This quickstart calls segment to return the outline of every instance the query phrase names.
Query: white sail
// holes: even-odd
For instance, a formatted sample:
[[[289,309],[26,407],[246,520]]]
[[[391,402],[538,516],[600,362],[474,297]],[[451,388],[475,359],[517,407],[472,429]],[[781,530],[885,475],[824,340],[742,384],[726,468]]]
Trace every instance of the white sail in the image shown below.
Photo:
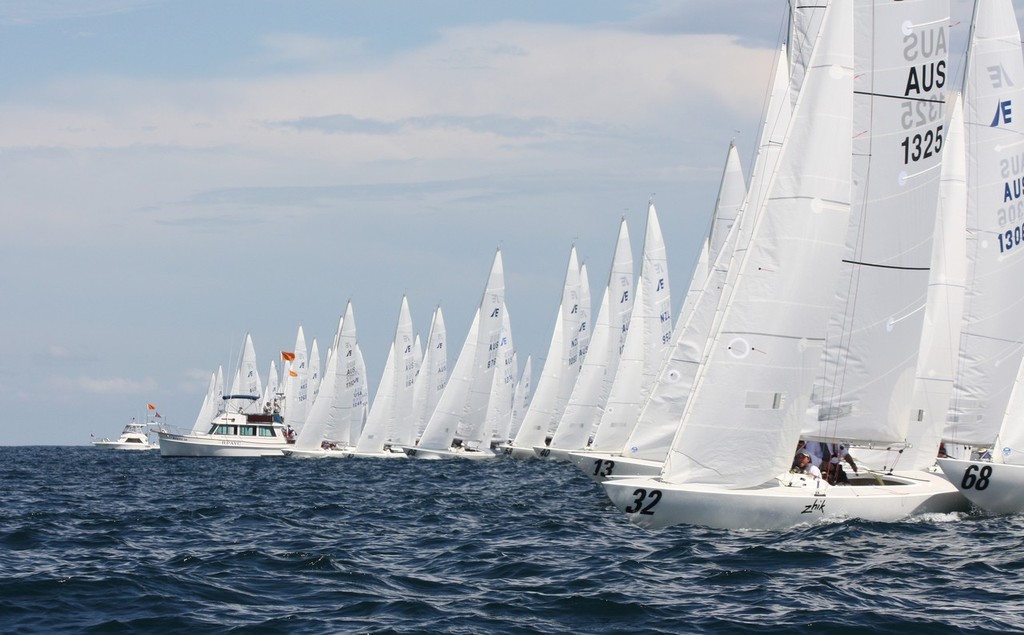
[[[305,419],[307,407],[308,389],[308,354],[303,330],[300,324],[297,332],[295,346],[292,352],[295,357],[286,365],[284,380],[284,412],[285,424],[296,429],[300,428]]]
[[[666,250],[655,207],[650,202],[648,212],[640,275],[624,344],[605,408],[595,434],[594,443],[599,447],[607,446],[606,434],[622,440],[636,424],[640,410],[650,393],[671,344],[673,325]]]
[[[403,296],[398,321],[383,373],[368,414],[366,424],[355,450],[360,453],[382,452],[386,445],[406,446],[414,443],[413,396],[416,368],[413,327],[407,299]]]
[[[579,283],[580,287],[579,300],[579,322],[577,347],[579,352],[576,367],[577,376],[572,381],[573,387],[578,379],[578,374],[582,369],[582,365],[588,352],[593,328],[591,324],[591,291],[589,281],[588,268],[584,262],[580,267],[580,274]]]
[[[709,237],[708,260],[714,262],[722,248],[729,232],[734,223],[746,197],[746,183],[735,143],[730,142],[726,162],[721,180]]]
[[[318,347],[317,339],[314,338],[310,347],[308,370],[307,402],[309,405],[307,408],[307,414],[320,388],[321,379],[321,360]]]
[[[1012,291],[1024,277],[1024,148],[1024,120],[1011,108],[1024,103],[1024,70],[1019,33],[1012,2],[987,0],[975,4],[974,22],[964,82],[963,95],[967,156],[967,261],[964,315],[950,417],[944,436],[947,441],[984,447],[992,445],[1000,428],[1024,350],[1024,329],[1020,327],[1021,295]]]
[[[531,393],[532,375],[532,356],[528,355],[519,379],[516,385],[514,396],[510,430],[509,431],[508,440],[513,439],[516,435],[522,424],[523,419],[528,408]]]
[[[788,38],[789,45],[790,65],[787,75],[790,81],[790,110],[794,104],[801,88],[814,45],[818,38],[829,0],[790,0],[790,30]]]
[[[423,345],[419,333],[417,333],[414,340],[414,353],[415,363],[417,374],[422,363],[424,356]]]
[[[905,443],[912,419],[911,406],[929,278],[944,132],[944,97],[948,4],[931,0],[910,0],[898,3],[878,0],[855,4],[857,26],[854,97],[853,194],[847,239],[820,372],[821,377],[812,398],[819,410],[804,426],[804,437],[828,440],[839,438],[859,443]],[[878,37],[879,32],[892,33],[902,30],[903,37]]]
[[[936,220],[928,296],[916,380],[913,412],[921,412],[922,424],[912,431],[910,447],[904,451],[902,460],[914,469],[924,469],[934,465],[946,418],[952,390],[962,321],[966,251],[966,152],[962,102],[958,94],[951,99],[951,112],[942,153],[939,208]]]
[[[414,419],[416,430],[416,437],[418,438],[430,417],[447,383],[448,377],[447,336],[441,307],[437,307],[434,313],[422,361],[417,372],[414,389]]]
[[[418,443],[419,448],[447,451],[451,447],[460,424],[470,429],[484,421],[493,378],[502,322],[502,310],[504,299],[504,277],[500,249],[495,255],[484,293],[474,316],[473,324],[451,373],[448,383]]]
[[[468,431],[463,438],[466,447],[480,449],[484,444],[503,443],[507,441],[512,419],[513,402],[518,371],[517,367],[509,313],[507,307],[503,307],[503,319],[497,359],[498,364],[493,375],[491,392],[484,424],[479,430]]]
[[[561,300],[547,354],[532,400],[512,445],[521,451],[519,457],[534,457],[533,447],[545,445],[547,435],[557,426],[570,396],[577,376],[578,358],[579,305],[580,301],[579,268],[575,246],[571,250],[563,286]],[[518,456],[514,450],[511,455]]]
[[[251,336],[247,334],[244,341],[242,353],[232,386],[230,394],[225,396],[229,401],[228,405],[231,410],[242,412],[256,412],[260,409],[259,400],[262,395],[262,385],[258,371],[254,347]]]
[[[216,393],[217,381],[217,373],[211,373],[207,391],[196,419],[192,428],[192,434],[208,432],[212,420],[216,416],[218,403],[221,401],[221,396]]]
[[[585,447],[600,422],[614,379],[625,339],[633,304],[633,262],[626,219],[622,218],[609,276],[587,354],[582,363],[578,379],[550,444],[551,448],[578,449]]]
[[[334,429],[335,417],[340,413],[340,404],[334,400],[338,393],[338,357],[333,349],[329,349],[320,389],[314,398],[302,429],[297,436],[294,449],[307,451],[319,449],[327,438],[328,430]]]
[[[269,367],[266,386],[264,387],[263,396],[261,402],[261,408],[263,412],[280,412],[279,392],[280,378],[277,368],[275,359],[272,359]]]
[[[216,382],[215,394],[217,397],[217,403],[216,412],[219,414],[224,411],[226,405],[223,398],[225,383],[224,385],[223,366],[218,366]]]
[[[800,93],[765,206],[756,219],[749,247],[737,272],[734,287],[722,295],[729,300],[714,336],[710,355],[698,372],[696,383],[661,474],[666,482],[720,484],[738,488],[758,485],[789,469],[820,355],[847,229],[851,194],[851,160],[853,67],[851,3],[836,2],[826,18]]]
[[[354,348],[354,360],[347,372],[349,378],[346,382],[346,386],[351,386],[352,404],[348,420],[349,444],[354,447],[358,442],[367,418],[369,406],[368,381],[366,375],[366,369],[365,360],[360,347],[357,343]]]
[[[356,451],[362,453],[374,453],[383,451],[386,444],[386,435],[390,417],[392,413],[392,401],[397,379],[395,344],[393,340],[389,345],[387,358],[364,425],[362,432],[356,445]]]
[[[366,392],[365,366],[357,340],[357,332],[352,303],[348,301],[345,313],[339,323],[333,348],[336,361],[335,394],[328,420],[323,436],[325,440],[339,443],[344,446],[354,446],[360,435],[366,407]]]

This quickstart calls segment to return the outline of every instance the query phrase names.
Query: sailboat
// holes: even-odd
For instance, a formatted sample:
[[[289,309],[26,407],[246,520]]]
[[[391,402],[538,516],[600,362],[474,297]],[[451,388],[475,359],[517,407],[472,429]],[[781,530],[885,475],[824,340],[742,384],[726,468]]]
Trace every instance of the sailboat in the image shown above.
[[[218,413],[218,409],[223,403],[222,397],[223,393],[223,376],[222,367],[218,367],[217,372],[212,373],[205,396],[198,414],[192,428],[192,433],[198,433],[206,431],[210,422]]]
[[[546,445],[547,437],[560,421],[578,376],[579,360],[580,295],[580,271],[575,244],[570,251],[560,302],[546,358],[533,397],[513,442],[501,449],[503,453],[514,458],[536,458],[535,447]]]
[[[325,443],[325,434],[334,413],[335,403],[334,398],[337,392],[338,376],[338,362],[334,349],[329,349],[321,389],[314,399],[307,416],[306,423],[298,434],[294,446],[284,450],[285,455],[297,458],[322,458],[334,453],[334,447],[329,443]]]
[[[516,385],[513,400],[511,423],[509,431],[509,443],[516,436],[521,426],[529,405],[532,383],[532,356],[528,354],[522,371]]]
[[[417,352],[414,346],[414,332],[407,298],[403,296],[394,338],[389,348],[389,352],[379,385],[361,434],[354,450],[350,453],[352,457],[407,458],[403,448],[415,442],[414,397]]]
[[[602,418],[614,380],[625,341],[633,306],[633,262],[626,219],[622,218],[620,225],[611,268],[587,355],[582,363],[580,372],[564,412],[548,446],[534,447],[538,457],[568,460],[568,452],[585,448]]]
[[[619,438],[635,424],[644,403],[649,396],[672,340],[673,323],[666,248],[654,202],[649,201],[640,275],[626,336],[606,406],[594,435],[594,443],[600,448],[605,442],[603,438],[610,435]]]
[[[92,446],[100,449],[123,450],[153,450],[158,449],[157,443],[151,443],[149,439],[150,428],[157,425],[153,420],[149,419],[141,424],[134,418],[125,425],[119,437],[115,439],[104,438],[90,442]],[[148,403],[148,408],[155,413],[156,409],[154,405]]]
[[[786,47],[782,46],[777,54],[774,74],[762,123],[762,131],[750,185],[738,211],[732,215],[735,194],[741,189],[742,170],[737,168],[738,154],[734,144],[730,143],[711,230],[694,270],[675,331],[671,348],[635,424],[631,429],[604,430],[584,452],[571,454],[570,458],[582,471],[598,483],[611,476],[657,476],[660,472],[689,397],[699,364],[707,353],[707,345],[724,288],[733,286],[728,272],[735,272],[749,242],[750,229],[764,199],[791,116],[789,63]],[[714,231],[728,226],[725,238],[712,259],[710,246],[718,243]],[[717,221],[719,215],[734,217],[732,223]],[[705,257],[710,260],[710,265],[703,265]]]
[[[1019,211],[1024,171],[1021,140],[1024,124],[1010,107],[1024,103],[1024,63],[1014,8],[1009,0],[978,0],[975,5],[963,91],[967,168],[967,262],[963,321],[949,418],[943,437],[950,456],[937,459],[939,466],[955,487],[974,504],[990,513],[1016,513],[1024,511],[1024,389],[1020,386],[1024,344],[1012,290],[1024,273],[1024,225]]]
[[[665,245],[655,207],[652,201],[649,205],[640,276],[619,362],[605,407],[589,445],[581,451],[570,452],[568,459],[589,474],[607,475],[612,473],[612,464],[606,453],[618,452],[631,430],[635,429],[643,407],[655,388],[660,369],[671,347],[673,327]],[[639,472],[653,474],[660,471],[660,462],[649,472]],[[589,463],[602,466],[592,472],[588,470]]]
[[[283,451],[293,458],[349,458],[355,446],[351,441],[353,428],[357,437],[361,429],[365,408],[365,371],[358,348],[353,306],[350,301],[338,325],[332,345],[329,350],[320,389],[310,409],[304,425],[292,447]]]
[[[301,428],[304,423],[308,409],[309,385],[309,357],[303,330],[300,324],[297,333],[295,343],[289,362],[284,369],[284,394],[283,413],[287,433],[293,437]]]
[[[483,438],[456,440],[458,429],[483,430],[494,381],[493,376],[498,363],[504,308],[504,277],[501,253],[499,249],[495,255],[485,289],[468,334],[450,375],[449,380],[417,444],[405,448],[406,455],[414,458],[431,459],[454,458],[478,459],[495,458],[495,454]]]
[[[510,316],[507,306],[503,305],[503,318],[498,352],[496,357],[497,365],[495,369],[487,411],[482,430],[468,428],[459,433],[465,445],[480,447],[485,437],[489,438],[491,450],[495,450],[508,442],[513,415],[518,369],[517,357],[513,341]]]
[[[205,432],[195,433],[191,431],[179,434],[167,429],[158,429],[161,457],[191,456],[251,457],[256,456],[283,456],[283,450],[291,445],[286,437],[283,419],[280,414],[263,411],[261,404],[263,394],[251,335],[247,334],[243,346],[242,353],[230,393],[222,397],[227,407],[208,423]]]
[[[698,369],[696,381],[659,477],[610,479],[602,482],[611,500],[634,522],[649,529],[683,523],[725,528],[779,529],[835,516],[892,521],[917,513],[960,509],[963,499],[939,477],[925,472],[864,474],[847,486],[835,486],[809,475],[789,472],[816,381],[843,266],[871,263],[845,263],[847,234],[851,227],[854,96],[854,0],[834,0],[828,3],[762,212],[756,218],[749,243],[731,289],[726,289],[724,313],[714,330],[709,353]],[[868,15],[858,15],[858,23],[871,25],[879,51],[895,52],[903,65],[904,29],[917,34],[946,27],[949,6],[934,2],[867,5]],[[914,72],[878,60],[879,73],[861,65],[873,57],[862,50],[858,56],[858,81],[871,90],[858,90],[859,98],[876,99],[869,136],[904,124],[897,104],[886,103],[884,95],[902,94]],[[887,176],[902,185],[921,174],[922,154]],[[933,49],[916,62],[936,63],[945,56],[944,47]],[[917,95],[929,100],[940,87],[932,85]],[[879,170],[894,163],[891,148]],[[906,330],[917,346],[921,331]],[[932,122],[920,122],[921,134]],[[902,131],[913,140],[915,129]]]
[[[415,438],[419,438],[437,403],[447,384],[448,374],[447,334],[442,310],[440,306],[435,309],[427,339],[427,345],[416,375],[414,389],[413,417],[415,428]]]

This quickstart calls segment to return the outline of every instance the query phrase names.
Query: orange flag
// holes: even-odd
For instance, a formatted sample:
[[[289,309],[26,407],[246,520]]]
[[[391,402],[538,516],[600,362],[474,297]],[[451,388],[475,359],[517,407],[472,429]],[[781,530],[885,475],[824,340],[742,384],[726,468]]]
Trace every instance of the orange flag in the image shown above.
[[[283,361],[293,361],[295,358],[295,353],[293,352],[287,352],[283,351],[282,350],[281,355]]]
[[[298,373],[297,372],[293,370],[289,370],[289,375],[293,377],[297,377],[298,375]]]
[[[146,405],[148,405],[148,409],[151,410],[156,410],[156,406],[154,404],[150,403]]]

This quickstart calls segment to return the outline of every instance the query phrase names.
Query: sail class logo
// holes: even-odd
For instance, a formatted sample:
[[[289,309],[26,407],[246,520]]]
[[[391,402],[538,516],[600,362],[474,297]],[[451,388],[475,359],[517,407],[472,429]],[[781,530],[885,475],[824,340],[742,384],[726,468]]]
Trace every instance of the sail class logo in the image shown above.
[[[997,89],[1007,87],[1011,87],[1014,85],[1008,74],[1001,63],[997,65],[988,67],[987,70],[992,87]]]
[[[1009,124],[1012,120],[1012,108],[1011,106],[1012,100],[1005,100],[998,103],[995,115],[989,127],[996,127],[1001,124]]]

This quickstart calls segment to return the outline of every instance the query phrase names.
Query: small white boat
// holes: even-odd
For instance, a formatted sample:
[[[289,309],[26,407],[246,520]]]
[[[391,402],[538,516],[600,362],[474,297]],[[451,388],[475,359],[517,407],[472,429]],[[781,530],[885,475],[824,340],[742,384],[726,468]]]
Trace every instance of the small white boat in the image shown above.
[[[124,450],[153,450],[159,447],[157,443],[150,443],[149,438],[149,431],[148,424],[139,423],[134,420],[125,426],[117,440],[104,439],[92,442],[92,446],[103,449]]]

